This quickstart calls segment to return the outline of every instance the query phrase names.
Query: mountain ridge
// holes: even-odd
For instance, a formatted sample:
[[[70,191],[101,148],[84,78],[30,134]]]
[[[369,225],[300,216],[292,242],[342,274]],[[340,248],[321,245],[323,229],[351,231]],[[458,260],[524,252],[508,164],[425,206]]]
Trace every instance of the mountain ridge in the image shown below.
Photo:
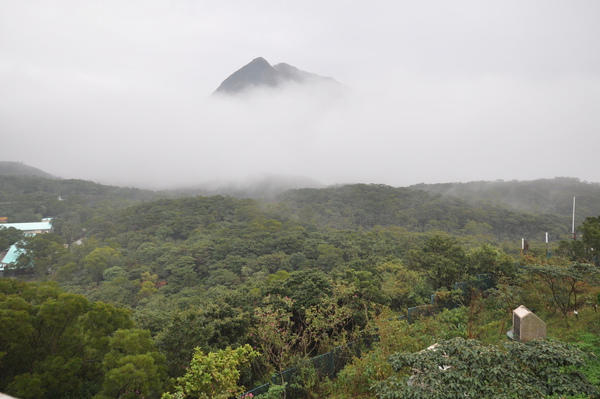
[[[600,215],[600,183],[582,181],[578,178],[566,177],[556,177],[551,179],[543,178],[527,181],[514,180],[510,181],[481,181],[446,183],[427,184],[423,183],[409,186],[406,188],[425,191],[429,193],[458,198],[474,203],[481,203],[502,204],[512,209],[523,210],[539,214],[550,213],[568,216],[572,215],[573,198],[576,197],[576,219],[582,215]]]
[[[261,57],[257,57],[250,62],[227,77],[212,94],[236,94],[240,92],[255,88],[275,88],[287,83],[295,83],[302,84],[323,82],[332,83],[339,83],[334,79],[329,77],[325,77],[309,72],[304,71],[286,63],[280,63],[272,66],[268,61]]]
[[[524,211],[536,214],[554,214],[570,218],[572,214],[573,197],[577,197],[576,206],[576,219],[579,224],[587,216],[600,216],[600,183],[588,182],[572,177],[556,177],[554,178],[543,178],[527,181],[477,181],[427,184],[423,183],[402,187],[394,187],[417,191],[421,191],[434,195],[453,197],[476,204],[501,205],[509,209]],[[277,175],[260,175],[237,180],[205,182],[183,187],[156,190],[131,187],[120,187],[134,192],[145,193],[156,192],[163,196],[178,196],[197,195],[208,196],[221,195],[242,198],[273,198],[285,192],[297,190],[320,190],[366,183],[352,183],[327,186],[309,177]],[[71,186],[83,185],[92,191],[97,191],[96,186],[114,189],[119,187],[96,183],[87,180],[63,179],[21,162],[0,161],[0,180],[6,183],[17,178],[31,179],[35,178],[52,180],[64,183],[56,193],[65,195],[72,191]],[[391,187],[372,183],[368,185]]]
[[[42,170],[25,164],[21,162],[7,161],[0,161],[0,175],[11,176],[28,176],[41,177],[51,179],[59,179],[59,177],[53,175]]]

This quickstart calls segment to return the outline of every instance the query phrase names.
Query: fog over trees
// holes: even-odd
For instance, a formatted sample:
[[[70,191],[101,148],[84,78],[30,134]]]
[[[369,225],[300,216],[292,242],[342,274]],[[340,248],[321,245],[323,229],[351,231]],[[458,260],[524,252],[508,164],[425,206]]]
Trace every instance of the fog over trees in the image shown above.
[[[600,186],[571,179],[438,185],[403,188],[372,184],[293,189],[268,198],[199,195],[174,191],[154,191],[100,185],[89,181],[47,178],[43,172],[19,164],[9,175],[0,175],[0,211],[11,227],[0,226],[0,254],[13,245],[22,251],[15,261],[3,262],[0,286],[0,390],[20,398],[228,398],[258,386],[252,396],[286,398],[323,397],[341,398],[452,397],[457,392],[506,397],[522,391],[537,397],[597,397],[599,388],[600,306],[599,216]],[[514,308],[524,304],[547,324],[547,340],[530,343],[506,343]],[[578,240],[572,240],[569,212],[554,212],[550,205],[575,191],[582,202],[577,221]],[[52,232],[33,235],[19,231],[20,222],[33,222],[52,217]],[[514,378],[516,372],[527,374],[527,379]],[[415,369],[428,372],[412,378]],[[471,190],[474,198],[459,198]],[[521,238],[526,236],[528,245],[522,249]]]
[[[482,180],[526,180],[566,176],[600,182],[594,149],[599,146],[597,105],[600,101],[598,31],[599,4],[581,1],[567,4],[560,1],[496,2],[475,5],[466,1],[423,4],[394,4],[381,0],[365,5],[347,4],[342,11],[336,6],[307,2],[283,7],[266,0],[251,6],[243,2],[213,6],[161,0],[141,9],[135,2],[62,0],[34,7],[20,2],[0,3],[0,88],[0,122],[4,160],[20,161],[65,178],[80,178],[112,184],[162,188],[274,173],[311,178],[322,183],[381,183],[399,186],[414,184]],[[210,96],[224,79],[257,57],[263,57],[273,65],[284,63],[321,76],[333,77],[348,89],[344,91],[296,85],[257,92],[236,99],[216,100]]]
[[[384,0],[366,2],[278,1],[100,0],[0,1],[0,391],[22,399],[79,398],[83,399],[304,398],[361,399],[486,397],[599,398],[600,390],[600,172],[598,161],[600,113],[600,2],[579,0],[393,2]],[[523,305],[546,324],[544,340],[509,342],[513,309]],[[44,233],[33,234],[23,223],[42,222]]]

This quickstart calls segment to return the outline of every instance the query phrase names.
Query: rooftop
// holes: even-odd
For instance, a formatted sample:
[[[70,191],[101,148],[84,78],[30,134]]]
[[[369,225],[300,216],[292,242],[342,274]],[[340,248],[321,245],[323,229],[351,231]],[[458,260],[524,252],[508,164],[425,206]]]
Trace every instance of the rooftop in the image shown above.
[[[40,222],[18,223],[4,223],[0,224],[0,228],[4,227],[5,228],[13,227],[19,230],[25,231],[46,230],[52,230],[52,225],[50,220],[45,220]]]
[[[3,271],[5,268],[5,264],[13,264],[17,262],[18,257],[24,252],[20,249],[15,245],[12,245],[9,249],[4,257],[1,261],[0,264],[0,271]]]
[[[530,310],[525,307],[526,306],[521,305],[513,311],[515,315],[522,318],[523,317],[533,312],[530,311]]]

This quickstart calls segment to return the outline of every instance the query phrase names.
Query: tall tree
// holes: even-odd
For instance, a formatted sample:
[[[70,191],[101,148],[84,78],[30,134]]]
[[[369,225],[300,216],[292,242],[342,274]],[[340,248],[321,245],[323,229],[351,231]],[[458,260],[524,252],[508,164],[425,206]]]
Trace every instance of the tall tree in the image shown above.
[[[586,253],[588,257],[588,261],[593,262],[597,265],[600,265],[600,260],[599,256],[600,252],[600,216],[596,217],[587,217],[583,223],[578,229],[582,234],[582,239]]]
[[[122,257],[121,253],[114,248],[105,246],[96,248],[82,259],[82,263],[85,270],[87,271],[94,282],[99,282],[103,280],[104,276],[104,271],[119,264]]]
[[[447,236],[435,235],[428,238],[426,242],[422,248],[409,251],[409,266],[416,271],[423,272],[431,281],[435,289],[443,287],[451,289],[454,283],[461,280],[467,270],[466,254],[464,250],[454,238]]]
[[[100,302],[90,303],[84,296],[63,292],[55,283],[29,284],[13,280],[0,280],[0,391],[8,393],[20,398],[48,398],[78,396],[86,385],[101,384],[104,376],[101,366],[102,360],[108,349],[108,338],[115,330],[133,327],[128,312]]]
[[[593,264],[575,262],[564,264],[566,263],[552,261],[544,264],[539,264],[527,265],[526,270],[531,278],[535,280],[542,289],[542,294],[547,298],[546,301],[552,306],[563,314],[566,321],[568,312],[578,310],[584,301],[582,294],[589,290],[591,284],[596,284],[600,283],[600,267]]]
[[[17,229],[13,227],[9,227],[7,228],[0,225],[0,252],[4,251],[17,242],[22,239],[24,235],[22,231]]]
[[[148,330],[130,329],[116,330],[110,339],[109,346],[109,351],[104,357],[102,364],[105,374],[102,391],[96,397],[97,399],[120,398],[157,398],[162,392],[163,384],[166,378],[166,368],[164,355],[158,352]]]
[[[63,265],[67,258],[68,252],[64,246],[64,241],[61,236],[51,233],[39,234],[23,238],[17,245],[23,252],[19,258],[15,267],[23,271],[27,271],[31,270],[38,276],[44,276]]]

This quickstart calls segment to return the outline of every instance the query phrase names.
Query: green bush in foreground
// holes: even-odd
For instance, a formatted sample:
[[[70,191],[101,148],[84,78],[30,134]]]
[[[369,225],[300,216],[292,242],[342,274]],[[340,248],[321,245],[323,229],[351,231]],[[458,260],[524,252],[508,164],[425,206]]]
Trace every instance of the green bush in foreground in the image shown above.
[[[502,398],[545,397],[559,395],[587,395],[597,397],[599,392],[579,369],[587,363],[585,353],[573,346],[560,341],[536,340],[527,343],[507,342],[501,346],[491,345],[483,345],[479,341],[458,338],[442,342],[428,349],[413,353],[396,353],[389,358],[395,372],[402,372],[403,377],[393,376],[376,386],[378,397],[384,399],[406,398],[410,399],[431,398]]]

